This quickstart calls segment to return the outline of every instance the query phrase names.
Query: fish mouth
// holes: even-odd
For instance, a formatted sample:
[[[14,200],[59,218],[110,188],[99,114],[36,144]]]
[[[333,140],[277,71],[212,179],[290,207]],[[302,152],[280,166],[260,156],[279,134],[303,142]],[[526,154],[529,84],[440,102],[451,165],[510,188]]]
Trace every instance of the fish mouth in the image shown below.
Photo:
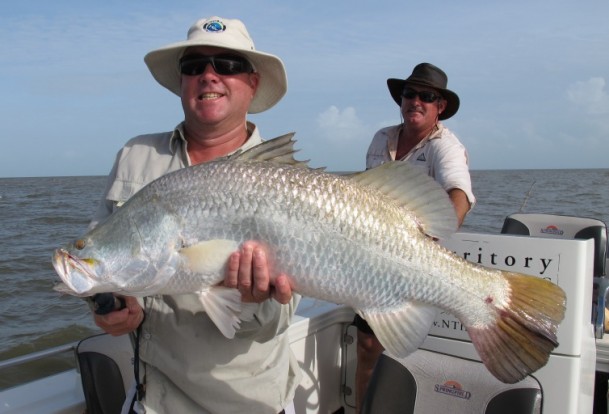
[[[95,285],[95,273],[90,266],[96,262],[92,259],[81,259],[71,254],[66,250],[62,248],[56,250],[53,257],[53,265],[57,273],[68,288],[79,296],[85,296],[91,292]]]

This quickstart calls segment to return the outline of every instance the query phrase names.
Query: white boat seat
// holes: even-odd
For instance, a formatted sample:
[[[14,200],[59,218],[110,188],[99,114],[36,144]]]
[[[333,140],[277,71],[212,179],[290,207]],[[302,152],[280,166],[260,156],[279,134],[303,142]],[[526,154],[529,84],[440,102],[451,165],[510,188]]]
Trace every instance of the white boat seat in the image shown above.
[[[605,309],[609,292],[609,281],[606,277],[607,250],[608,248],[606,224],[602,221],[591,218],[546,214],[533,214],[517,213],[509,216],[505,219],[501,233],[507,234],[524,235],[546,238],[579,239],[583,240],[592,238],[595,242],[594,255],[594,282],[593,303],[591,319],[594,326],[596,338],[600,339],[604,336]]]
[[[125,335],[116,337],[106,334],[99,334],[81,340],[76,348],[76,353],[83,389],[88,414],[116,414],[120,413],[128,391],[134,381],[133,360],[133,348],[129,336]]]
[[[362,406],[362,414],[391,413],[410,414],[469,414],[473,413],[490,414],[540,414],[542,405],[542,390],[537,380],[530,376],[515,384],[505,384],[494,378],[481,362],[419,349],[404,359],[395,359],[386,354],[381,355],[373,373]]]
[[[606,275],[607,241],[607,233],[606,224],[598,219],[579,217],[548,214],[536,214],[516,213],[509,216],[505,219],[501,233],[523,235],[546,238],[577,239],[585,240],[591,238],[595,240],[594,266],[594,277]]]

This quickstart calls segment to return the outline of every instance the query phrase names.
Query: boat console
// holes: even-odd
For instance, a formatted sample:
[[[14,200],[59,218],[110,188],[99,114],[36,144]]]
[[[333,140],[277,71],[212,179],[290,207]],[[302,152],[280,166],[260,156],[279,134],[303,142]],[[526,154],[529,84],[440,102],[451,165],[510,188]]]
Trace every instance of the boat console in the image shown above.
[[[605,223],[599,220],[590,218],[544,214],[525,214],[519,213],[510,215],[506,218],[501,232],[507,234],[517,234],[544,238],[565,239],[594,240],[593,271],[593,298],[592,321],[597,339],[602,339],[604,335],[605,317],[605,311],[609,289],[609,280],[606,276],[608,241],[607,243],[607,231]]]

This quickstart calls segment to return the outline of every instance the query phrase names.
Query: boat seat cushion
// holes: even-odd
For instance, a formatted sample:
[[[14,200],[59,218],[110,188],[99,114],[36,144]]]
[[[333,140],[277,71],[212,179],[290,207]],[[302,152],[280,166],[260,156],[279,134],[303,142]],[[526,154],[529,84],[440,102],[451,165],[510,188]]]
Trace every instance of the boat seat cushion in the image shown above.
[[[374,371],[362,405],[362,414],[383,413],[418,414],[440,413],[463,414],[479,413],[490,414],[527,413],[536,414],[541,413],[542,393],[540,384],[531,376],[515,384],[505,384],[494,378],[481,362],[468,360],[456,357],[423,350],[419,350],[405,358],[395,359],[385,354],[381,355]]]
[[[77,358],[87,410],[87,414],[113,414],[120,413],[129,388],[133,382],[133,366],[132,362],[133,354],[131,343],[128,336],[113,337],[106,334],[90,336],[80,341],[76,349]]]
[[[505,218],[501,233],[508,234],[523,235],[546,238],[576,239],[580,239],[584,240],[592,238],[595,242],[594,263],[594,277],[606,275],[607,244],[608,246],[606,224],[598,219],[579,217],[548,214],[522,213],[514,213]]]

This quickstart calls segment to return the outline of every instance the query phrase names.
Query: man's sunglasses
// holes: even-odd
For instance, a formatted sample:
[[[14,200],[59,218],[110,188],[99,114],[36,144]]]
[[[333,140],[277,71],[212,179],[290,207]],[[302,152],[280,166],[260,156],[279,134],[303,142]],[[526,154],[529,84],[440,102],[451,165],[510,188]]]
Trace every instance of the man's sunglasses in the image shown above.
[[[409,99],[414,99],[417,95],[421,101],[427,103],[431,103],[436,101],[442,99],[442,96],[434,92],[428,91],[418,91],[408,88],[404,88],[402,93],[402,97]]]
[[[227,54],[208,56],[196,54],[197,55],[187,55],[181,58],[179,63],[180,71],[183,74],[189,76],[194,76],[202,74],[205,71],[207,64],[211,64],[215,72],[220,75],[234,75],[244,73],[251,73],[254,71],[250,62],[246,59],[239,56]]]

